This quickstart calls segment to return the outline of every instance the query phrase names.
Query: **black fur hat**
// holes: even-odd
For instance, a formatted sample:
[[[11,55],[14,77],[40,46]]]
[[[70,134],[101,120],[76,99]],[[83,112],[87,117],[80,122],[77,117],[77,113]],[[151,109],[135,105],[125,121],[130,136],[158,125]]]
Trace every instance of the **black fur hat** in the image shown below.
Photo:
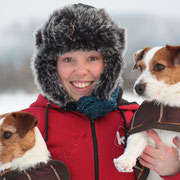
[[[63,106],[69,102],[73,101],[64,88],[58,76],[57,69],[57,60],[58,56],[72,50],[96,50],[102,54],[104,61],[104,68],[99,81],[94,88],[91,95],[104,98],[108,100],[111,99],[111,95],[116,88],[121,82],[121,69],[123,61],[122,57],[125,47],[125,30],[119,27],[118,26],[103,9],[99,9],[83,4],[76,4],[67,6],[62,9],[56,10],[50,16],[48,20],[37,32],[35,37],[36,39],[36,50],[32,60],[32,67],[35,78],[35,81],[43,96],[56,104]]]

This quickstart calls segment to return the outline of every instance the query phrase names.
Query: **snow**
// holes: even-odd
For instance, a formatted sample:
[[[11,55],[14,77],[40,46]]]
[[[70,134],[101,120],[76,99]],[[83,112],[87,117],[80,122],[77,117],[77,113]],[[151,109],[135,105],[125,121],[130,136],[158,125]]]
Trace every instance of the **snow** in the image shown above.
[[[18,111],[29,107],[29,105],[35,101],[38,95],[39,94],[28,94],[23,92],[19,92],[17,93],[6,93],[0,94],[0,102],[1,100],[0,107],[0,114],[8,113],[9,112]],[[130,102],[135,101],[140,104],[143,101],[140,98],[130,93],[124,93],[123,98],[129,101]]]
[[[138,102],[136,103],[140,104],[144,101],[143,100],[141,97],[137,96],[132,93],[130,93],[124,92],[123,96],[123,100],[124,99],[130,102]]]
[[[36,100],[37,96],[37,94],[28,94],[23,92],[20,92],[16,93],[6,93],[0,94],[0,114],[16,111],[22,110],[23,109],[29,107],[30,104]]]

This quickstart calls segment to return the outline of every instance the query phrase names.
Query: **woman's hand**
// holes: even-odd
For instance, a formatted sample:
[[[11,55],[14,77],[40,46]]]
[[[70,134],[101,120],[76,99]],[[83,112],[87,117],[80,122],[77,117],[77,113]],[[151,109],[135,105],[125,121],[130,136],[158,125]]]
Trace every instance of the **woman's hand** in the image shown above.
[[[147,133],[155,142],[157,146],[157,148],[154,148],[150,146],[146,146],[146,147],[144,151],[139,160],[142,165],[148,168],[153,170],[162,176],[168,176],[173,175],[179,172],[180,172],[180,162],[178,152],[174,147],[170,147],[163,143],[161,139],[159,137],[157,133],[153,130],[148,130]],[[178,139],[179,138],[174,138],[173,142],[178,148],[180,145]]]

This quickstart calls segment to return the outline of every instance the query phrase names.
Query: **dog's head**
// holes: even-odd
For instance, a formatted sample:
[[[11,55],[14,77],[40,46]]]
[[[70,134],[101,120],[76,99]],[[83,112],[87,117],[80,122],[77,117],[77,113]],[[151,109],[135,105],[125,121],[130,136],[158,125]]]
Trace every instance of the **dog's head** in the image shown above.
[[[16,112],[5,114],[0,116],[0,164],[3,164],[11,161],[22,156],[26,152],[34,146],[35,142],[35,137],[34,128],[37,124],[37,118],[33,115],[29,113],[20,111],[17,112]]]
[[[141,74],[136,81],[134,86],[134,90],[136,94],[145,98],[146,100],[150,100],[150,101],[154,100],[158,102],[172,106],[180,106],[180,46],[173,46],[167,45],[164,47],[156,47],[152,48],[148,47],[142,50],[137,51],[134,55],[135,64],[134,66],[134,70],[140,68]]]

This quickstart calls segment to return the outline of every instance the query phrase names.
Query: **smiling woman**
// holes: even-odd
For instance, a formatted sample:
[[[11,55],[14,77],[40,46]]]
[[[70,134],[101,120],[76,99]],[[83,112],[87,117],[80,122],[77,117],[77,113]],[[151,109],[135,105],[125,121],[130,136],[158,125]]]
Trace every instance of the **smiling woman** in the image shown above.
[[[121,68],[123,64],[123,54],[125,47],[125,30],[117,25],[106,12],[104,9],[97,9],[91,6],[82,4],[74,4],[55,11],[44,25],[36,32],[36,50],[32,62],[33,73],[35,78],[36,83],[41,93],[37,99],[26,111],[30,112],[37,116],[39,120],[38,126],[44,138],[51,153],[53,159],[58,159],[64,162],[69,168],[71,178],[74,180],[98,180],[111,179],[115,180],[120,179],[135,179],[134,173],[128,174],[119,173],[115,168],[113,162],[113,157],[121,151],[123,151],[123,144],[120,148],[113,143],[116,138],[116,132],[119,126],[124,126],[123,116],[118,108],[122,94],[120,86],[121,82]],[[133,114],[133,110],[137,109],[138,105],[134,104],[124,108],[126,109],[128,121]],[[119,133],[124,135],[124,129]]]
[[[75,101],[78,101],[80,97],[86,96],[90,95],[91,92],[94,87],[98,82],[104,66],[103,59],[101,53],[94,51],[74,51],[76,52],[71,51],[73,52],[68,52],[59,57],[57,61],[57,68],[58,72],[61,82],[68,93]]]
[[[123,55],[125,48],[125,29],[121,28],[107,13],[104,9],[100,9],[84,4],[74,4],[54,11],[44,25],[37,30],[35,37],[36,50],[32,59],[32,66],[36,84],[41,93],[36,100],[29,108],[24,110],[33,114],[39,118],[38,126],[46,142],[53,159],[57,159],[63,161],[69,169],[70,175],[73,180],[99,180],[110,179],[117,180],[122,179],[127,180],[135,180],[135,173],[127,173],[117,172],[112,159],[123,153],[124,147],[123,143],[118,144],[117,138],[127,137],[127,127],[129,122],[138,106],[137,104],[130,103],[122,99],[123,90],[120,86],[122,81],[121,70],[124,63],[123,59]]]

